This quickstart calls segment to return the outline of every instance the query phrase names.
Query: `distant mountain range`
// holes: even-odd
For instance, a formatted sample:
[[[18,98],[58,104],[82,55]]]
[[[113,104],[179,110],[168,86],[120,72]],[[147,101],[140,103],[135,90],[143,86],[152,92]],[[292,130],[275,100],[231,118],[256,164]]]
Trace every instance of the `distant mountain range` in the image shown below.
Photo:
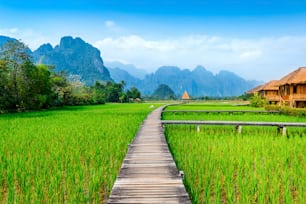
[[[127,87],[135,86],[145,95],[151,95],[156,88],[161,84],[167,84],[177,95],[181,95],[186,89],[190,95],[195,97],[200,96],[236,96],[241,95],[248,90],[261,83],[257,81],[250,81],[246,80],[231,72],[227,71],[221,71],[215,75],[201,66],[196,67],[195,69],[191,71],[188,69],[181,69],[177,67],[169,66],[164,66],[159,68],[156,72],[146,75],[144,79],[142,80],[136,78],[131,75],[126,71],[118,68],[114,69],[109,69],[111,76],[116,82],[120,82],[123,79],[126,83]]]
[[[131,75],[139,79],[144,79],[147,74],[149,73],[142,69],[140,69],[131,64],[124,64],[120,62],[116,61],[112,61],[114,62],[105,62],[105,66],[109,68],[113,68],[114,69],[118,68],[127,72]]]
[[[87,43],[80,38],[73,38],[68,36],[62,38],[59,45],[53,47],[49,44],[42,45],[38,49],[31,53],[35,63],[40,63],[54,65],[56,71],[64,71],[69,74],[80,75],[82,80],[87,84],[91,85],[96,81],[106,81],[113,80],[117,82],[125,81],[128,88],[135,86],[141,91],[143,95],[151,95],[156,88],[161,84],[167,84],[177,95],[181,95],[186,89],[191,96],[238,96],[250,89],[261,83],[257,81],[248,81],[229,71],[221,71],[215,75],[201,66],[196,67],[193,71],[172,66],[164,66],[157,69],[154,73],[148,74],[144,70],[136,68],[134,65],[125,65],[119,62],[108,62],[107,65],[111,68],[106,68],[98,49]],[[6,42],[13,39],[4,36],[0,36],[0,47]]]

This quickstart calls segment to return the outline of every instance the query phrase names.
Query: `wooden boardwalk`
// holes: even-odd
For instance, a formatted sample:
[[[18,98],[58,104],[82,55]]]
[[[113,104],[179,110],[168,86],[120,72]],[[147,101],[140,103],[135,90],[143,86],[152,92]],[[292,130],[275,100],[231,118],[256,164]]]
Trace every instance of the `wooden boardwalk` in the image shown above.
[[[143,123],[136,136],[132,144],[130,144],[127,154],[124,160],[118,177],[113,187],[108,203],[185,203],[189,204],[191,202],[183,184],[181,177],[170,152],[164,134],[160,118],[164,107],[160,107],[152,112]]]

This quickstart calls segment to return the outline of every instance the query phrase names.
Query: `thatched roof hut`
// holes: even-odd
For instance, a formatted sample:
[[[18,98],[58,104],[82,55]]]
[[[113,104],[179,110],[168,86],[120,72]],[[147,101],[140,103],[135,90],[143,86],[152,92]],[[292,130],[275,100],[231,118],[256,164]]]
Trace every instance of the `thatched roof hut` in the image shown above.
[[[263,85],[258,85],[260,86],[257,86],[254,88],[248,91],[247,90],[247,94],[251,94],[258,93],[258,92],[261,88]]]
[[[190,100],[190,97],[187,91],[185,91],[182,96],[181,99],[184,100]]]
[[[279,86],[287,84],[306,84],[306,67],[301,67],[296,70],[283,77],[283,78],[278,81],[277,85]]]
[[[269,90],[276,91],[279,89],[278,80],[272,80],[268,82],[260,87],[259,91],[263,91],[261,90],[265,91]]]

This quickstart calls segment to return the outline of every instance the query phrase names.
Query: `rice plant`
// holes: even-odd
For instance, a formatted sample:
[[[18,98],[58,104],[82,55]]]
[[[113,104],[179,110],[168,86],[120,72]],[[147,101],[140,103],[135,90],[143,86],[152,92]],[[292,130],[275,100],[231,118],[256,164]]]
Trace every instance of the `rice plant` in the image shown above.
[[[102,203],[106,201],[113,185],[128,147],[143,120],[152,109],[149,104],[109,104],[100,106],[91,106],[69,107],[59,110],[25,113],[0,115],[0,203]]]
[[[201,126],[201,131],[197,132],[196,126],[190,125],[166,125],[165,132],[168,143],[179,169],[185,171],[185,177],[184,181],[186,188],[189,193],[193,203],[303,203],[306,199],[306,132],[305,128],[288,128],[287,137],[281,136],[277,133],[275,127],[243,127],[243,134],[236,133],[235,128],[226,126]],[[188,113],[182,114],[164,113],[163,119],[180,119],[199,120],[199,118],[213,120],[272,121],[299,122],[304,122],[306,119],[279,115],[255,114],[238,115],[220,114],[202,114]]]

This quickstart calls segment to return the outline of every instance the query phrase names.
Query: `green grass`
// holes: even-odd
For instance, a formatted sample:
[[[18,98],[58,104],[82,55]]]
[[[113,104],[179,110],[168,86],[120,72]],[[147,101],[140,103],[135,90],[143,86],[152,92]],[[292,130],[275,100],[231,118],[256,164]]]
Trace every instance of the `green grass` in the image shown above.
[[[289,138],[276,135],[275,130],[268,128],[258,130],[258,129],[249,128],[241,135],[236,134],[228,127],[209,127],[201,128],[201,132],[196,132],[195,126],[177,125],[166,125],[166,137],[179,169],[184,170],[185,174],[185,178],[184,183],[192,199],[193,203],[301,203],[305,202],[306,194],[306,134],[292,134]]]
[[[25,113],[0,115],[0,203],[103,203],[107,199],[120,168],[129,144],[132,140],[142,122],[151,111],[150,104],[107,104],[100,106],[89,106],[69,107],[59,110]]]

